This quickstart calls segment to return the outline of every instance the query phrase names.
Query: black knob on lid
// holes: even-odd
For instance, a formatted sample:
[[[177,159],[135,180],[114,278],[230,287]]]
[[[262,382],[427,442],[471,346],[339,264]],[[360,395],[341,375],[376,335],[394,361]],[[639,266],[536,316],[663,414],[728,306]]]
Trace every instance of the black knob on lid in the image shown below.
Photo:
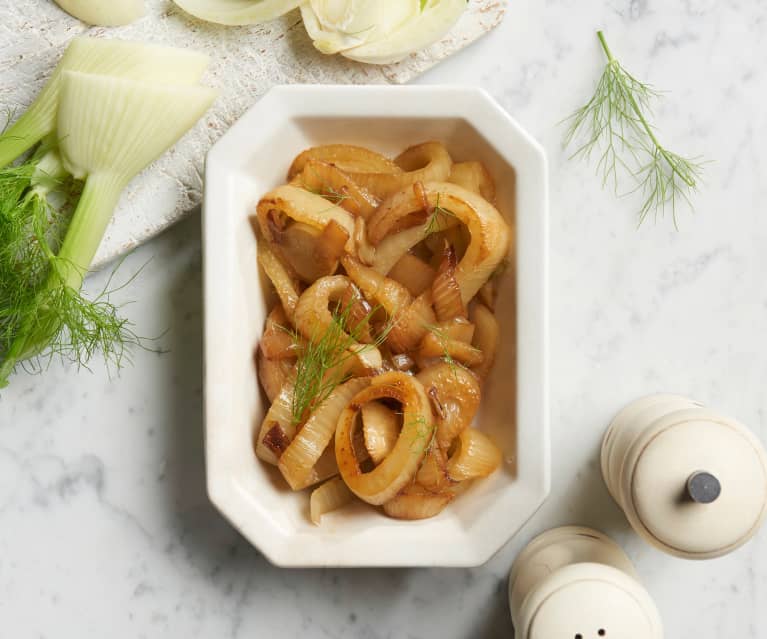
[[[694,501],[701,504],[710,504],[717,500],[721,494],[721,485],[718,479],[710,473],[703,471],[699,471],[692,474],[687,481],[687,492],[689,497]]]

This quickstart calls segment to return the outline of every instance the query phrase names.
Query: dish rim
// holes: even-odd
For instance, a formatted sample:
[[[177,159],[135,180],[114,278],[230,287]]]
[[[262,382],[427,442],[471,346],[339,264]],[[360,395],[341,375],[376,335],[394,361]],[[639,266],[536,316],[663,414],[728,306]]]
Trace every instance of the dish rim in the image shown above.
[[[291,85],[275,87],[245,113],[211,149],[206,158],[203,204],[204,334],[204,406],[207,485],[209,497],[218,510],[275,565],[295,567],[430,566],[473,567],[485,563],[509,541],[538,510],[550,492],[549,376],[548,369],[548,174],[545,149],[485,91],[477,88],[450,86],[382,86]],[[461,548],[442,549],[434,543],[426,556],[410,549],[394,557],[385,552],[363,556],[354,549],[326,554],[315,548],[297,554],[290,544],[267,531],[253,531],[253,524],[243,512],[243,500],[233,489],[216,443],[221,431],[212,424],[228,422],[225,402],[214,392],[209,370],[219,370],[230,349],[222,349],[219,340],[212,340],[211,327],[221,323],[221,309],[226,307],[228,287],[220,284],[232,282],[234,260],[210,260],[213,250],[231,245],[220,211],[222,198],[227,198],[227,158],[247,141],[249,122],[259,110],[282,106],[281,119],[306,118],[462,118],[490,142],[507,163],[511,164],[496,131],[501,126],[511,130],[515,139],[528,147],[534,160],[529,167],[512,165],[517,175],[515,246],[517,269],[517,371],[526,371],[517,377],[517,424],[538,424],[535,483],[525,500],[526,516],[512,531],[500,525],[478,543]],[[405,530],[415,522],[403,522]]]

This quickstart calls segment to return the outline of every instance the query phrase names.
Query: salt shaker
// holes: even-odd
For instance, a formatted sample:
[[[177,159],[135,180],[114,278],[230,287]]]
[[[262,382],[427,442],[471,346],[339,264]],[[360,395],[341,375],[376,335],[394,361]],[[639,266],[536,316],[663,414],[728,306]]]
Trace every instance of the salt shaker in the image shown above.
[[[757,531],[767,513],[767,457],[764,448],[751,431],[736,421],[718,414],[687,398],[676,395],[652,395],[629,404],[613,420],[604,437],[601,454],[602,474],[610,492],[638,534],[657,548],[676,556],[691,559],[707,559],[727,554],[747,542]]]
[[[610,639],[662,639],[663,633],[660,617],[654,602],[638,580],[631,562],[619,546],[603,533],[587,528],[570,526],[545,532],[530,543],[514,562],[509,579],[509,602],[517,639]]]

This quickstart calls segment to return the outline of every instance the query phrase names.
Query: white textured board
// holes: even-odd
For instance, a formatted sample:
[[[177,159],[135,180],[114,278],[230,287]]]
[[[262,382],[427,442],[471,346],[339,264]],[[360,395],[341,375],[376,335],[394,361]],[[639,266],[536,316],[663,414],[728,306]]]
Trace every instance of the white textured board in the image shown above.
[[[221,95],[211,110],[179,143],[131,183],[121,201],[96,257],[94,266],[98,266],[157,234],[198,204],[201,199],[203,160],[208,149],[242,113],[272,86],[291,83],[364,84],[405,83],[485,34],[500,22],[505,11],[506,0],[469,0],[469,8],[451,33],[439,43],[397,64],[380,67],[358,64],[339,57],[324,56],[315,50],[306,34],[297,11],[267,24],[247,27],[225,27],[199,21],[180,10],[169,0],[147,0],[147,15],[136,23],[120,28],[90,28],[61,11],[51,0],[3,0],[0,4],[0,107],[11,113],[20,113],[30,104],[46,80],[68,41],[74,36],[88,33],[95,36],[137,40],[197,49],[210,55],[212,63],[204,82],[220,89]]]

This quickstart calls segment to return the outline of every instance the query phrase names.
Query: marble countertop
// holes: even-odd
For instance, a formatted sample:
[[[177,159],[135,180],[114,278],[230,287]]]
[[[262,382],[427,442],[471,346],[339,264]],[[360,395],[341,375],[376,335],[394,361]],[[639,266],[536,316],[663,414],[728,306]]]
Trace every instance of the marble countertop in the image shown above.
[[[692,563],[670,558],[643,544],[631,531],[601,482],[597,459],[600,436],[612,415],[627,401],[656,390],[687,394],[740,419],[767,441],[764,382],[767,377],[767,218],[764,214],[767,186],[760,143],[767,139],[767,74],[764,70],[767,4],[729,0],[513,0],[506,22],[488,38],[426,75],[422,83],[468,83],[485,87],[548,149],[551,171],[551,401],[553,456],[552,495],[535,518],[487,565],[475,570],[283,570],[272,567],[209,505],[204,489],[201,406],[201,267],[199,213],[129,256],[117,279],[144,269],[119,295],[138,333],[157,336],[164,352],[136,351],[133,364],[111,379],[97,362],[93,374],[54,364],[41,376],[18,375],[0,397],[0,633],[13,639],[293,637],[381,639],[492,639],[512,636],[506,598],[506,574],[515,555],[533,535],[551,526],[577,522],[601,528],[624,545],[662,612],[668,637],[680,639],[759,638],[767,634],[767,528],[737,553],[711,562]],[[670,146],[709,158],[706,185],[696,200],[696,215],[681,212],[679,233],[668,218],[636,229],[636,203],[602,192],[590,166],[567,160],[557,122],[588,97],[602,64],[594,33],[601,26],[630,71],[672,92],[657,110],[657,120]],[[88,280],[92,291],[104,285],[104,273]]]

